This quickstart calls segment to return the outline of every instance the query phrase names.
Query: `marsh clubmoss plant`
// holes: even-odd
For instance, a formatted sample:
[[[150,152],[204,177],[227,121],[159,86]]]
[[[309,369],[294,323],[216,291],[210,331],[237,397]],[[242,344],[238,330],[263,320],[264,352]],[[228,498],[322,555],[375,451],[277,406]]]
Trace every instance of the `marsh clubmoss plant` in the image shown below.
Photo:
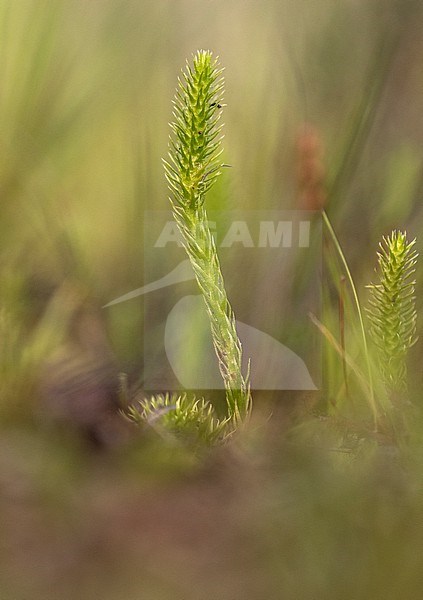
[[[140,426],[150,426],[163,435],[171,435],[193,445],[214,444],[223,441],[229,432],[227,427],[228,419],[221,420],[216,417],[213,406],[204,399],[198,399],[194,396],[190,397],[185,394],[165,394],[141,400],[136,405],[129,407],[125,416],[132,422]]]
[[[171,125],[169,160],[164,162],[167,180],[171,194],[170,200],[175,220],[181,233],[183,242],[204,300],[210,322],[213,342],[225,388],[229,417],[239,424],[249,414],[251,407],[251,397],[248,378],[243,376],[241,368],[242,350],[236,329],[234,315],[227,297],[214,239],[209,228],[205,202],[206,194],[221,173],[221,154],[222,126],[220,122],[223,100],[224,81],[217,61],[209,51],[200,51],[194,56],[192,68],[188,63],[179,80],[174,102],[174,121]]]
[[[415,282],[414,277],[417,254],[414,248],[415,240],[408,242],[406,234],[399,231],[393,231],[391,235],[383,238],[378,255],[378,282],[369,286],[371,291],[370,295],[368,313],[370,324],[370,334],[377,348],[378,361],[381,378],[391,398],[397,395],[402,396],[407,390],[407,369],[406,362],[408,350],[417,342],[416,333]]]

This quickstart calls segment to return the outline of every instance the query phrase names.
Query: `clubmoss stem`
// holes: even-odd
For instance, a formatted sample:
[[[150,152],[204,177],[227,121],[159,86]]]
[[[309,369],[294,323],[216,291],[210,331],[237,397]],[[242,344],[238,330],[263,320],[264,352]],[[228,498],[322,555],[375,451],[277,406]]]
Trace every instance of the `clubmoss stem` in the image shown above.
[[[188,63],[179,83],[174,102],[174,119],[170,141],[169,161],[165,161],[166,175],[170,191],[173,214],[182,236],[184,246],[189,258],[205,303],[210,323],[214,347],[225,387],[229,416],[239,423],[249,414],[251,407],[251,397],[248,378],[242,375],[242,348],[237,334],[234,314],[228,300],[214,238],[209,228],[206,210],[204,205],[205,195],[215,182],[223,165],[220,161],[221,152],[222,126],[219,122],[223,105],[223,85],[222,70],[209,51],[199,51],[194,58],[192,68]]]

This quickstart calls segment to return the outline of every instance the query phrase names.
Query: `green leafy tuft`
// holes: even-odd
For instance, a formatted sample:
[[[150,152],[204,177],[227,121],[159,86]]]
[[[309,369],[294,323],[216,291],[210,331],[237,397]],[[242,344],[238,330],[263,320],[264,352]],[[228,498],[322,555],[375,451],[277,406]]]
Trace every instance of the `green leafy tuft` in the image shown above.
[[[212,405],[202,398],[188,397],[186,393],[182,395],[172,394],[153,396],[153,397],[139,401],[138,405],[129,407],[125,416],[132,422],[138,425],[148,425],[186,440],[195,444],[215,444],[220,442],[229,434],[228,419],[222,420],[218,419]]]

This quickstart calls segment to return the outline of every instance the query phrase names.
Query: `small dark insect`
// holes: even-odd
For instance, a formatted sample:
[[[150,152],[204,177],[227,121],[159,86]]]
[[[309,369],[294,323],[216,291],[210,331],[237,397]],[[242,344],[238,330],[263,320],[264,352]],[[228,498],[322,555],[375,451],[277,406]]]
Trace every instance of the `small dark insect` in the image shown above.
[[[216,107],[220,109],[221,107],[222,109],[222,105],[218,103],[214,102],[210,104],[210,107],[218,106]]]
[[[198,131],[198,135],[202,135],[204,133],[202,131]]]

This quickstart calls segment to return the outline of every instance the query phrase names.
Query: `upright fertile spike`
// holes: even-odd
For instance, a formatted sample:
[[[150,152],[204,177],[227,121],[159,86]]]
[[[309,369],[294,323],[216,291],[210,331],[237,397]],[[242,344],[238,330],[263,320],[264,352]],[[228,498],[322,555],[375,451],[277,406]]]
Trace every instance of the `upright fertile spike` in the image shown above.
[[[378,283],[370,285],[371,292],[368,313],[371,325],[370,332],[374,342],[377,347],[381,376],[389,392],[403,393],[407,387],[407,374],[406,359],[409,348],[416,342],[416,321],[417,315],[415,307],[415,282],[414,277],[417,254],[414,249],[415,240],[408,242],[406,234],[399,231],[393,231],[391,235],[383,238],[378,255]]]
[[[228,300],[214,240],[209,228],[204,198],[221,173],[221,153],[222,127],[220,121],[223,104],[223,84],[222,71],[210,51],[200,51],[194,56],[192,69],[189,64],[178,83],[174,104],[174,121],[171,125],[172,133],[170,138],[169,161],[165,161],[165,170],[170,192],[174,218],[182,234],[183,242],[204,300],[210,322],[213,341],[222,377],[225,385],[229,416],[239,421],[248,415],[251,405],[250,391],[247,379],[243,377],[241,369],[242,351],[236,330],[233,312]]]

